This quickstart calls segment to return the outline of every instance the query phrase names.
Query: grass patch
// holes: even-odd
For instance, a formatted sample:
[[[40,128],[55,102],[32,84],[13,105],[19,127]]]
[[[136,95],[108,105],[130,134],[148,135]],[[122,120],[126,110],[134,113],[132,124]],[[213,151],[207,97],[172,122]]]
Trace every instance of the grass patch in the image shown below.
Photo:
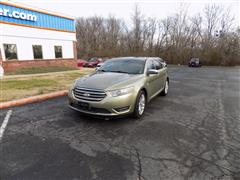
[[[11,90],[15,89],[19,89],[28,90],[34,88],[44,87],[53,85],[57,83],[57,81],[52,79],[29,79],[27,80],[11,80],[5,81],[1,84],[2,88],[0,89],[4,90],[8,90],[11,89]]]
[[[15,79],[2,79],[0,85],[0,102],[2,102],[12,100],[19,99],[36,95],[48,93],[68,89],[75,79],[76,79],[92,72],[94,71],[92,70],[86,69],[88,70],[81,70],[78,72],[66,72],[49,74],[42,76],[14,78]]]
[[[65,67],[55,66],[50,66],[48,67],[36,67],[26,68],[20,69],[14,72],[10,72],[5,74],[8,75],[15,75],[32,74],[37,74],[42,73],[57,72],[66,71],[73,70],[77,70],[78,68]]]

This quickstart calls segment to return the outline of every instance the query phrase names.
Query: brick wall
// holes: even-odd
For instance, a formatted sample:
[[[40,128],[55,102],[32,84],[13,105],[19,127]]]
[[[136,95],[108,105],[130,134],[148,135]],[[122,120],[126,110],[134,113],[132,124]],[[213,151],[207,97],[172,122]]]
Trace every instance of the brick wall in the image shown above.
[[[17,70],[18,69],[24,68],[37,67],[45,67],[54,66],[71,67],[77,67],[77,65],[76,60],[72,59],[55,59],[47,60],[49,59],[45,59],[43,60],[28,60],[24,61],[22,60],[6,61],[2,61],[3,67],[5,72],[12,72]]]

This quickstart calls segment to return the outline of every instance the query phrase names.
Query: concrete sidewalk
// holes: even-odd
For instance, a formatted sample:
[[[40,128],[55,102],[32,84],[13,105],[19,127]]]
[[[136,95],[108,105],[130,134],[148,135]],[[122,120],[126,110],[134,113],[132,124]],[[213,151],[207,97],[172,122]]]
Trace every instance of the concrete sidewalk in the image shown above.
[[[44,73],[32,74],[16,75],[6,75],[2,78],[5,79],[16,79],[21,78],[34,77],[45,76],[52,75],[63,74],[63,73],[65,74],[77,72],[90,72],[95,70],[92,68],[81,68],[83,69],[75,70],[66,71],[54,72]]]

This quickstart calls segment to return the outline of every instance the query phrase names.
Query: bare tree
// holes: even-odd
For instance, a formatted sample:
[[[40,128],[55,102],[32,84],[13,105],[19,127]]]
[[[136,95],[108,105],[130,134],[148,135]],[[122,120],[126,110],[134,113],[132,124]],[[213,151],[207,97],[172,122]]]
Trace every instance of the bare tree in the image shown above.
[[[183,64],[188,62],[191,57],[199,57],[203,62],[203,64],[214,65],[229,65],[240,64],[240,42],[240,28],[235,26],[234,18],[231,14],[230,8],[226,9],[214,4],[208,5],[204,8],[203,14],[199,14],[189,17],[187,11],[187,4],[182,4],[174,15],[162,19],[150,18],[145,18],[141,11],[139,6],[135,4],[133,13],[131,17],[131,23],[127,24],[124,20],[118,19],[113,16],[106,18],[97,16],[88,18],[79,18],[76,20],[77,46],[78,57],[84,58],[96,56],[106,57],[123,56],[160,56],[165,59],[170,63],[179,63]],[[221,30],[221,36],[214,36],[215,30]]]
[[[222,9],[221,7],[215,4],[211,5],[207,5],[204,10],[204,16],[206,21],[207,31],[207,36],[209,40],[212,37],[213,33],[216,28],[219,21],[220,16]]]

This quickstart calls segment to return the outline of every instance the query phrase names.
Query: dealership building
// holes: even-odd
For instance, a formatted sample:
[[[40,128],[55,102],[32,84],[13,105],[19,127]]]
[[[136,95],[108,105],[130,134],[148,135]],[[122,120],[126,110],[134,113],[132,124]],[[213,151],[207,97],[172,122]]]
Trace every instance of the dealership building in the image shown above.
[[[32,67],[61,66],[76,67],[76,36],[74,18],[57,13],[27,6],[7,1],[0,1],[0,60],[5,72],[14,71],[18,69]]]

